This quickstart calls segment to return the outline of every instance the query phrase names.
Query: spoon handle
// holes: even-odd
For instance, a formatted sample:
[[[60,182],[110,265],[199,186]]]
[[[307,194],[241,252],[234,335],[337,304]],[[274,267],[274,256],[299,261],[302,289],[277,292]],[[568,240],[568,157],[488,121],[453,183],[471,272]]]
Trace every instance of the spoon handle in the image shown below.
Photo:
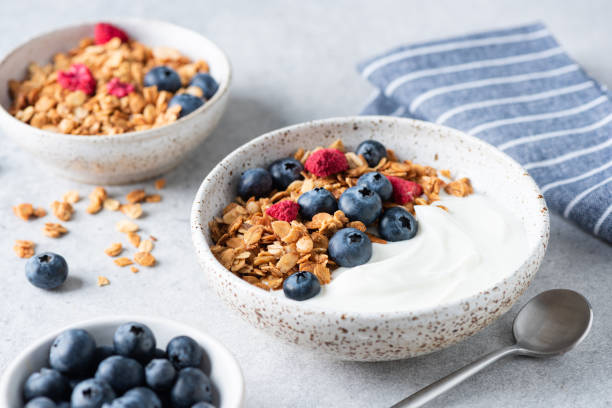
[[[435,382],[423,388],[415,393],[392,406],[391,408],[413,408],[420,407],[431,400],[454,387],[494,362],[506,356],[516,354],[521,350],[516,344],[495,351],[485,355],[473,362]]]

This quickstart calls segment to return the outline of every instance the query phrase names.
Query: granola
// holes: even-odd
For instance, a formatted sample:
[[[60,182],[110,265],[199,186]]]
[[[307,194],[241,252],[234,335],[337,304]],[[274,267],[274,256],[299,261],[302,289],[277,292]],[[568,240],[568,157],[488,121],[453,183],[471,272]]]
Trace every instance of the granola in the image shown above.
[[[391,149],[372,167],[363,155],[347,151],[341,140],[336,140],[324,152],[320,146],[310,151],[302,148],[297,150],[293,157],[305,166],[300,178],[293,181],[284,189],[275,189],[261,198],[236,196],[235,201],[226,206],[221,214],[209,222],[209,231],[214,244],[211,248],[212,253],[223,266],[239,277],[256,286],[266,290],[281,289],[286,278],[299,271],[310,272],[318,278],[320,285],[331,282],[331,272],[339,266],[330,257],[328,251],[329,241],[336,232],[344,228],[353,228],[366,233],[372,242],[384,244],[388,241],[367,231],[367,227],[363,222],[356,220],[351,221],[343,211],[339,210],[332,213],[323,212],[316,214],[309,220],[293,215],[295,205],[279,205],[287,200],[296,203],[301,195],[316,188],[325,188],[337,199],[349,188],[357,185],[358,178],[367,173],[377,172],[387,177],[395,189],[391,201],[384,201],[383,208],[400,207],[415,215],[414,205],[430,205],[439,200],[441,189],[454,196],[466,196],[473,192],[469,179],[464,178],[448,182],[451,174],[448,170],[439,171],[432,167],[398,159]],[[313,161],[307,162],[312,155]]]
[[[12,103],[9,112],[18,119],[33,126],[50,131],[78,135],[109,135],[150,129],[172,123],[178,119],[181,109],[181,105],[167,106],[174,93],[157,89],[157,85],[145,87],[144,80],[145,74],[155,67],[166,66],[176,71],[182,86],[175,94],[188,93],[200,98],[204,97],[200,88],[188,85],[192,78],[199,73],[209,73],[209,64],[203,60],[193,61],[176,50],[166,47],[151,48],[135,40],[115,37],[101,44],[92,38],[82,38],[76,47],[65,53],[56,54],[50,63],[42,66],[32,62],[28,67],[26,79],[20,80],[9,80],[9,87]]]

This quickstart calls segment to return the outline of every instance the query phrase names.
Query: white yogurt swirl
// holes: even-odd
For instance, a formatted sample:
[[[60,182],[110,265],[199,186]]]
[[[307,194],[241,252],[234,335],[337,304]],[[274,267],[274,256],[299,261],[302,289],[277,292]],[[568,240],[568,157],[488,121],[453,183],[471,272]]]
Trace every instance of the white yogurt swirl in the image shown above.
[[[448,212],[434,205],[415,207],[419,228],[417,235],[410,240],[380,244],[374,243],[372,258],[365,264],[351,268],[340,268],[333,272],[331,283],[322,287],[320,294],[305,302],[335,310],[378,312],[405,311],[426,308],[461,299],[489,288],[511,274],[524,260],[528,252],[526,235],[523,225],[518,218],[488,197],[478,194],[460,198],[443,195],[438,203],[448,208]]]

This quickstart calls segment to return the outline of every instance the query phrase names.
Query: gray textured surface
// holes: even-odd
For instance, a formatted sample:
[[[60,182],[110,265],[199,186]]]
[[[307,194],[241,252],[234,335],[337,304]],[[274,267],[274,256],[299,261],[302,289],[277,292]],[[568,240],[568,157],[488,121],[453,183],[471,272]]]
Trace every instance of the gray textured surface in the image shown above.
[[[229,109],[219,128],[182,167],[168,174],[163,204],[149,206],[142,227],[160,239],[155,250],[160,266],[134,275],[113,265],[101,250],[121,237],[112,228],[121,215],[107,212],[94,217],[84,214],[85,202],[78,203],[76,217],[67,224],[71,234],[56,242],[41,235],[42,220],[26,223],[13,216],[10,206],[25,201],[45,206],[73,187],[86,195],[91,188],[50,176],[2,135],[0,151],[0,371],[22,347],[44,333],[66,323],[110,313],[136,313],[166,316],[200,327],[220,339],[236,354],[245,372],[248,407],[384,407],[492,349],[509,343],[512,318],[519,306],[536,293],[554,287],[568,287],[584,293],[592,303],[596,317],[592,333],[581,347],[565,356],[545,361],[516,358],[500,363],[435,402],[430,406],[465,407],[515,406],[596,407],[612,405],[611,353],[612,309],[609,292],[612,285],[612,248],[553,215],[550,249],[532,287],[514,309],[490,327],[465,342],[438,353],[406,361],[372,364],[333,362],[265,337],[229,312],[203,282],[190,242],[188,218],[191,200],[202,178],[219,159],[247,140],[267,130],[311,119],[357,113],[372,90],[354,71],[355,62],[397,44],[539,20],[546,22],[575,59],[600,81],[612,85],[612,30],[609,19],[612,14],[612,3],[604,1],[576,2],[545,1],[397,2],[230,2],[151,2],[133,1],[94,2],[42,1],[4,2],[0,16],[0,54],[8,51],[26,36],[68,23],[114,16],[144,16],[168,20],[200,31],[225,48],[234,64],[235,80]],[[71,267],[71,279],[60,292],[42,292],[29,285],[23,275],[23,261],[14,256],[11,247],[16,238],[36,240],[39,250],[54,250],[65,255]],[[104,289],[94,286],[97,274],[107,275],[113,283]],[[109,188],[111,194],[122,195],[131,188]]]

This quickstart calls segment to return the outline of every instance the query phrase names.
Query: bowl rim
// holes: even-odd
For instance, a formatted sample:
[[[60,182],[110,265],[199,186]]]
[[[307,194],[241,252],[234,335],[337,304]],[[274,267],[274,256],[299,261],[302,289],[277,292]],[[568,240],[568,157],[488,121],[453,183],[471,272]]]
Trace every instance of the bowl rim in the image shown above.
[[[235,375],[232,379],[236,384],[233,393],[237,402],[236,407],[240,407],[244,403],[245,397],[245,387],[244,374],[241,367],[236,358],[225,345],[215,338],[200,329],[181,322],[157,316],[138,315],[125,314],[127,315],[108,315],[80,321],[66,325],[60,328],[47,333],[31,343],[22,351],[17,355],[7,367],[0,378],[0,404],[4,402],[9,403],[8,399],[12,391],[8,389],[9,385],[10,379],[18,368],[34,351],[53,339],[66,330],[77,328],[82,328],[86,330],[99,325],[119,325],[123,323],[136,321],[149,325],[156,325],[174,327],[187,332],[197,332],[198,336],[204,339],[216,349],[214,355],[222,356],[226,363],[232,365],[231,369]],[[210,351],[205,349],[211,356]]]
[[[122,23],[140,24],[153,27],[165,26],[169,28],[184,30],[198,36],[215,47],[227,66],[227,79],[219,83],[219,88],[215,94],[201,106],[190,114],[171,123],[155,128],[138,131],[134,131],[112,135],[108,134],[100,135],[75,135],[40,129],[19,120],[9,113],[5,107],[0,104],[0,120],[10,120],[25,131],[36,131],[45,133],[66,141],[86,140],[90,141],[123,140],[127,141],[148,139],[155,136],[160,137],[159,130],[168,129],[174,125],[181,124],[194,119],[197,114],[201,114],[209,110],[228,93],[232,78],[232,66],[226,52],[214,42],[207,37],[196,31],[170,22],[154,19],[132,17],[128,18],[110,18],[103,21],[87,21],[53,28],[29,37],[1,57],[0,62],[0,68],[18,51],[24,47],[57,32],[91,26],[101,22],[108,23],[121,27]]]
[[[247,282],[233,274],[220,264],[212,253],[204,235],[202,229],[207,227],[207,221],[200,222],[201,215],[200,208],[203,201],[204,190],[208,184],[213,182],[213,174],[223,170],[224,166],[234,161],[235,157],[240,153],[251,148],[265,138],[280,135],[286,132],[295,132],[310,128],[333,125],[342,125],[375,121],[396,122],[403,122],[410,125],[452,133],[457,136],[482,147],[508,165],[513,166],[524,174],[542,208],[549,209],[539,188],[529,173],[516,161],[508,155],[487,142],[456,129],[434,123],[414,119],[372,115],[370,116],[347,116],[316,120],[296,124],[267,132],[238,147],[217,164],[208,174],[202,182],[195,196],[191,212],[191,219],[192,240],[199,259],[199,252],[208,259],[212,267],[225,273],[231,283],[259,298],[263,295],[270,297],[270,301],[278,302],[281,307],[297,308],[314,313],[324,313],[342,318],[348,316],[356,316],[360,318],[377,320],[382,317],[390,319],[458,309],[462,303],[472,301],[481,296],[485,295],[504,282],[512,278],[525,267],[528,262],[536,256],[542,245],[546,248],[549,235],[549,211],[539,211],[540,229],[532,235],[537,235],[537,243],[533,245],[521,264],[510,274],[490,287],[466,297],[454,301],[428,307],[417,308],[409,310],[383,311],[362,311],[331,309],[326,309],[321,306],[295,301],[282,296],[276,296]]]

